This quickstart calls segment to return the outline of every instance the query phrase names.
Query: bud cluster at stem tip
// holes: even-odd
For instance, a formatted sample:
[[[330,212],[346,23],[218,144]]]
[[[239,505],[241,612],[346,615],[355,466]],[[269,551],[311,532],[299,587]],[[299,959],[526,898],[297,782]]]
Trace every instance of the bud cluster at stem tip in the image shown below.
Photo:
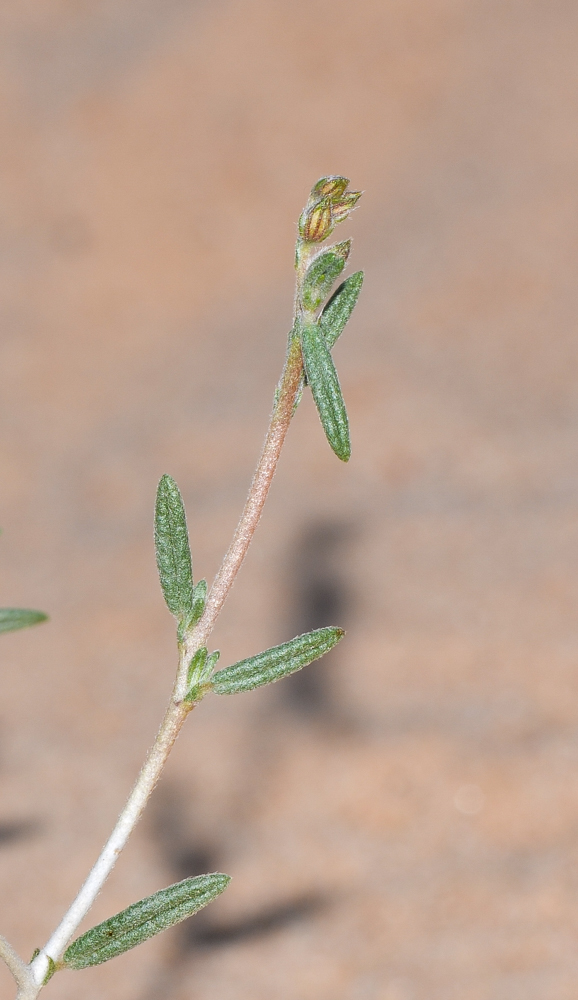
[[[355,207],[362,193],[347,191],[349,179],[339,176],[328,176],[320,179],[313,187],[309,198],[299,220],[299,236],[304,242],[317,243],[322,242],[330,235],[337,224],[346,220],[351,212]]]

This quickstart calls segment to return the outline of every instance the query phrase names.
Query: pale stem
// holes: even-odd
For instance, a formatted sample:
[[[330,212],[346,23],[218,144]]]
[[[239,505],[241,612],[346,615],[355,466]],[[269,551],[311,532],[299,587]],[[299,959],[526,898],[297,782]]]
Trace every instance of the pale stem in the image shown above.
[[[24,987],[27,984],[30,977],[28,967],[5,938],[0,935],[0,957],[4,962],[10,971],[20,988]]]
[[[17,993],[16,1000],[35,1000],[42,987],[42,983],[36,983],[31,970],[31,966],[27,967],[30,971],[26,983],[21,985]]]
[[[41,988],[49,965],[48,958],[58,962],[80,923],[92,905],[140,817],[161,773],[191,705],[184,703],[188,665],[197,649],[205,645],[246,553],[260,518],[294,409],[301,382],[303,368],[300,345],[297,338],[292,338],[264,446],[242,515],[230,546],[208,596],[205,612],[194,630],[184,643],[172,698],[154,744],[149,753],[138,779],[110,837],[78,895],[56,930],[27,971],[27,986],[23,984],[17,1000],[34,1000]]]

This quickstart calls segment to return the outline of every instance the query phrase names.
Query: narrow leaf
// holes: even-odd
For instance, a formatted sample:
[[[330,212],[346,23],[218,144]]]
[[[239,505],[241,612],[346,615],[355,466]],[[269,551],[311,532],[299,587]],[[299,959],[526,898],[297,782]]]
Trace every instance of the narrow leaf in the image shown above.
[[[331,349],[342,332],[357,302],[363,282],[364,276],[363,271],[359,271],[347,278],[336,290],[323,310],[319,321],[319,325],[329,349]]]
[[[220,650],[216,650],[208,656],[205,670],[205,674],[209,677],[212,673],[214,668],[220,657]]]
[[[214,674],[212,681],[213,690],[218,694],[222,695],[251,690],[259,686],[274,682],[297,671],[322,656],[337,644],[344,635],[344,630],[336,627],[329,627],[316,630],[297,637],[288,642],[269,649],[253,657],[241,661]]]
[[[136,946],[149,938],[194,914],[224,891],[231,879],[227,874],[214,873],[186,879],[143,899],[93,928],[73,942],[65,952],[60,967],[79,969],[97,965],[109,960]]]
[[[317,324],[304,324],[301,333],[301,338],[305,371],[328,442],[335,453],[341,460],[348,461],[351,453],[348,420],[339,382],[332,358],[324,338]]]
[[[197,683],[204,672],[208,656],[208,652],[207,647],[201,647],[194,654],[188,669],[187,678],[187,683],[189,687],[192,685]]]
[[[177,631],[178,642],[183,642],[187,635],[194,627],[200,619],[205,609],[207,590],[207,582],[203,579],[194,586],[192,596],[192,608],[180,619]]]
[[[30,626],[47,620],[48,616],[40,611],[16,608],[0,608],[0,632],[10,631]]]
[[[343,271],[350,250],[351,240],[344,243],[339,244],[327,251],[319,254],[313,261],[306,272],[303,282],[302,295],[302,301],[306,310],[316,310],[322,303],[327,296],[333,284]]]
[[[191,625],[196,624],[199,620],[204,612],[208,587],[206,579],[201,579],[195,586],[193,592],[191,623]]]
[[[201,647],[194,655],[188,668],[187,681],[187,693],[184,700],[190,703],[196,703],[201,700],[210,688],[209,682],[215,666],[220,656],[220,651],[215,651],[209,655],[206,647]]]
[[[47,984],[50,980],[56,971],[58,971],[58,966],[50,956],[47,956],[48,960],[48,967],[42,983],[43,986]]]
[[[166,603],[173,615],[182,618],[191,614],[193,602],[192,566],[184,506],[177,484],[169,475],[163,475],[158,486],[155,511],[155,542],[157,563],[161,585]]]

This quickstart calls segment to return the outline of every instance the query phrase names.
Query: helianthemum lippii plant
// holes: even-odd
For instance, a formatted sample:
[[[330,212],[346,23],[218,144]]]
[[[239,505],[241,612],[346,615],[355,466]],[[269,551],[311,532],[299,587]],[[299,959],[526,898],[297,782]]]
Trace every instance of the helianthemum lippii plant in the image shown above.
[[[78,970],[108,961],[198,911],[222,892],[230,881],[229,875],[214,873],[186,879],[137,902],[73,940],[74,935],[98,894],[141,815],[187,715],[207,694],[230,695],[271,683],[306,666],[329,651],[345,634],[335,625],[318,629],[215,672],[219,652],[208,652],[208,640],[257,527],[290,422],[305,387],[309,384],[329,445],[340,459],[347,462],[351,452],[348,419],[331,351],[357,303],[363,279],[361,271],[350,276],[331,294],[349,259],[351,240],[323,246],[337,225],[347,220],[362,194],[348,190],[348,178],[328,175],[315,183],[298,223],[294,316],[282,374],[277,387],[266,440],[237,529],[210,591],[205,580],[194,583],[185,511],[179,489],[171,476],[163,475],[158,486],[155,513],[155,543],[158,569],[164,598],[177,623],[178,665],[171,698],[154,744],[115,827],[74,902],[44,947],[36,950],[29,964],[23,961],[5,939],[0,936],[0,954],[18,985],[17,1000],[34,1000],[51,977],[61,969]],[[41,613],[0,609],[0,631],[43,620]]]

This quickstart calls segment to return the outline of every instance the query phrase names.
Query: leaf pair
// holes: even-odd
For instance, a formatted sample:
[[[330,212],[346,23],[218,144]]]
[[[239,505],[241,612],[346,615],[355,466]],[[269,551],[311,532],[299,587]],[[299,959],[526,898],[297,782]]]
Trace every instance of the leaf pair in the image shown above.
[[[155,545],[158,570],[162,589],[167,606],[178,621],[178,632],[180,642],[200,618],[204,610],[207,591],[207,584],[204,579],[193,585],[192,563],[184,505],[176,482],[169,475],[163,475],[158,485],[155,510]]]
[[[220,651],[215,651],[209,655],[206,647],[202,647],[197,650],[192,659],[188,669],[187,680],[187,693],[185,696],[185,701],[191,703],[196,703],[203,697],[210,685],[210,680],[215,666],[220,656]]]
[[[345,281],[330,299],[317,322],[306,322],[301,325],[300,335],[306,379],[311,388],[314,400],[328,441],[335,454],[343,461],[348,461],[351,453],[348,418],[337,374],[330,351],[343,330],[357,301],[363,281],[363,272],[357,272]]]
[[[342,629],[331,627],[315,630],[212,674],[220,653],[209,654],[206,646],[198,649],[191,660],[188,671],[186,701],[196,704],[211,688],[218,694],[230,694],[251,689],[273,682],[298,670],[322,656],[340,640],[344,633]],[[155,539],[158,569],[163,592],[168,608],[179,620],[179,639],[183,639],[186,633],[198,620],[204,608],[207,589],[205,580],[193,587],[192,566],[184,506],[177,485],[170,476],[164,475],[159,482],[155,513]]]
[[[188,669],[186,702],[198,702],[210,689],[220,695],[228,695],[251,690],[272,683],[301,669],[322,656],[335,646],[345,634],[343,629],[336,627],[325,627],[299,636],[287,642],[268,649],[257,655],[238,662],[213,674],[213,670],[220,655],[218,650],[209,655],[206,647],[202,647],[195,654]]]
[[[220,873],[213,873],[186,879],[143,899],[91,929],[72,943],[65,952],[62,960],[55,968],[81,969],[103,963],[129,950],[151,937],[189,917],[221,894],[230,882],[230,876]]]

